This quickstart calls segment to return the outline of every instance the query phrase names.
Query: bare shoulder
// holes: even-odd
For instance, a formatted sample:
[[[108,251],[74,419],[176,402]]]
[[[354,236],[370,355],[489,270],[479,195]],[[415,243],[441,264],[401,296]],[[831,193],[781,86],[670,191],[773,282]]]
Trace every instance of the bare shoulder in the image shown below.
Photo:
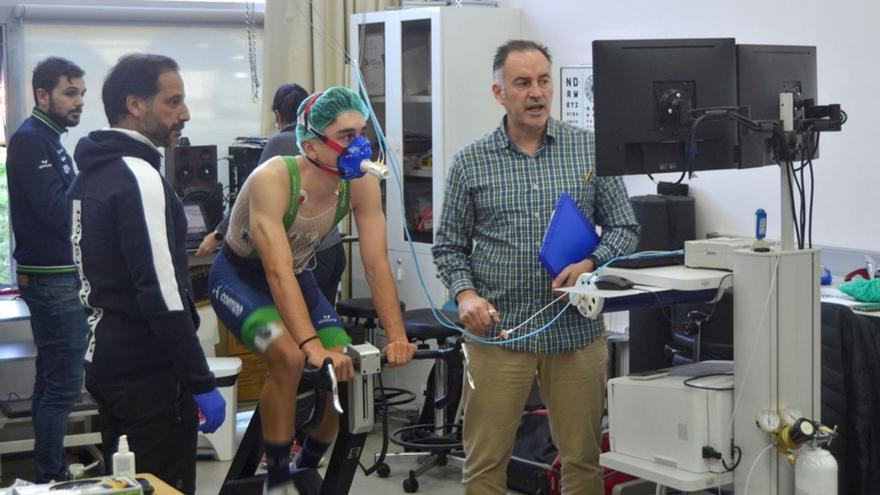
[[[280,178],[286,178],[289,174],[286,163],[281,156],[275,156],[266,161],[261,164],[249,175],[249,181],[252,177],[254,181],[263,184],[268,184],[277,183]]]
[[[281,157],[273,157],[256,168],[249,176],[246,185],[249,190],[250,200],[253,208],[268,210],[286,209],[289,198],[290,179],[286,163]]]

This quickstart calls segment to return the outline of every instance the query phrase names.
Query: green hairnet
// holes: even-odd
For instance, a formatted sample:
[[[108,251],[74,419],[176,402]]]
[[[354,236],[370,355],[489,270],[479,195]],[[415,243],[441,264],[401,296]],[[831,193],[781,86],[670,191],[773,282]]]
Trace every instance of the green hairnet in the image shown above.
[[[356,111],[361,113],[366,120],[369,116],[369,112],[367,106],[358,94],[349,88],[339,86],[335,86],[324,91],[311,105],[308,117],[311,127],[318,131],[322,131],[332,123],[341,113],[349,111]],[[307,130],[303,116],[306,107],[315,95],[312,95],[301,103],[297,112],[297,122],[296,131],[297,145],[302,152],[302,142],[318,138],[313,133]]]

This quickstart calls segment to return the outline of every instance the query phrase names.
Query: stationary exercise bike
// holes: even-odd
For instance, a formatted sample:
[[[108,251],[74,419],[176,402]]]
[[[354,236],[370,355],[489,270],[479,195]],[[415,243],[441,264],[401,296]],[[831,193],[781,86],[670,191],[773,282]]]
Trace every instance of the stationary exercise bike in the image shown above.
[[[296,403],[314,399],[314,406],[307,420],[298,423],[297,428],[308,430],[321,422],[328,396],[332,398],[332,407],[339,415],[340,427],[323,480],[315,468],[294,475],[294,485],[301,495],[344,495],[349,493],[367,436],[373,429],[375,421],[374,406],[375,380],[385,362],[379,349],[369,343],[347,346],[344,351],[353,361],[356,376],[349,382],[338,382],[332,360],[326,359],[321,368],[305,368],[300,384]],[[262,495],[266,474],[256,474],[263,451],[261,420],[258,407],[248,426],[218,495]],[[418,351],[413,359],[435,359],[435,351]]]
[[[349,382],[338,382],[332,362],[328,357],[320,368],[305,368],[300,384],[297,402],[314,400],[314,406],[308,419],[300,423],[298,418],[298,428],[308,430],[321,422],[328,396],[332,398],[332,407],[339,414],[340,427],[326,472],[326,478],[322,479],[316,468],[295,475],[294,484],[302,495],[333,495],[347,494],[359,464],[360,455],[367,435],[372,430],[374,423],[374,378],[381,370],[383,360],[379,349],[369,344],[346,346],[345,353],[352,358],[356,376]],[[261,495],[266,474],[255,475],[263,450],[260,413],[257,407],[242,439],[220,491],[220,495]]]

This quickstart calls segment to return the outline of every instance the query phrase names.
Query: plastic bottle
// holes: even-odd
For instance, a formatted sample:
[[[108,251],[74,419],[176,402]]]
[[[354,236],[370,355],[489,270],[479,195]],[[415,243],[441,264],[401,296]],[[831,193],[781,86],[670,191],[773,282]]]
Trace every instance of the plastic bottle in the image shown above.
[[[129,447],[126,435],[120,435],[118,443],[118,451],[112,455],[112,461],[113,475],[128,474],[133,476],[136,474],[135,463],[135,454],[129,450]]]

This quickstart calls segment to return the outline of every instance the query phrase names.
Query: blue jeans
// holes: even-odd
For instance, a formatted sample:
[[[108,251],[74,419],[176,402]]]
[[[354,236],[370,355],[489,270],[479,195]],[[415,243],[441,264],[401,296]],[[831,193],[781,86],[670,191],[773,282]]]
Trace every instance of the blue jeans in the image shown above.
[[[36,374],[32,400],[32,413],[35,441],[34,449],[36,478],[38,483],[67,478],[67,465],[64,453],[63,440],[67,427],[69,413],[81,395],[84,371],[84,358],[89,330],[86,311],[81,305],[78,296],[78,279],[75,273],[28,275],[18,274],[20,296],[28,305],[31,316],[30,321],[34,342],[37,348]]]

